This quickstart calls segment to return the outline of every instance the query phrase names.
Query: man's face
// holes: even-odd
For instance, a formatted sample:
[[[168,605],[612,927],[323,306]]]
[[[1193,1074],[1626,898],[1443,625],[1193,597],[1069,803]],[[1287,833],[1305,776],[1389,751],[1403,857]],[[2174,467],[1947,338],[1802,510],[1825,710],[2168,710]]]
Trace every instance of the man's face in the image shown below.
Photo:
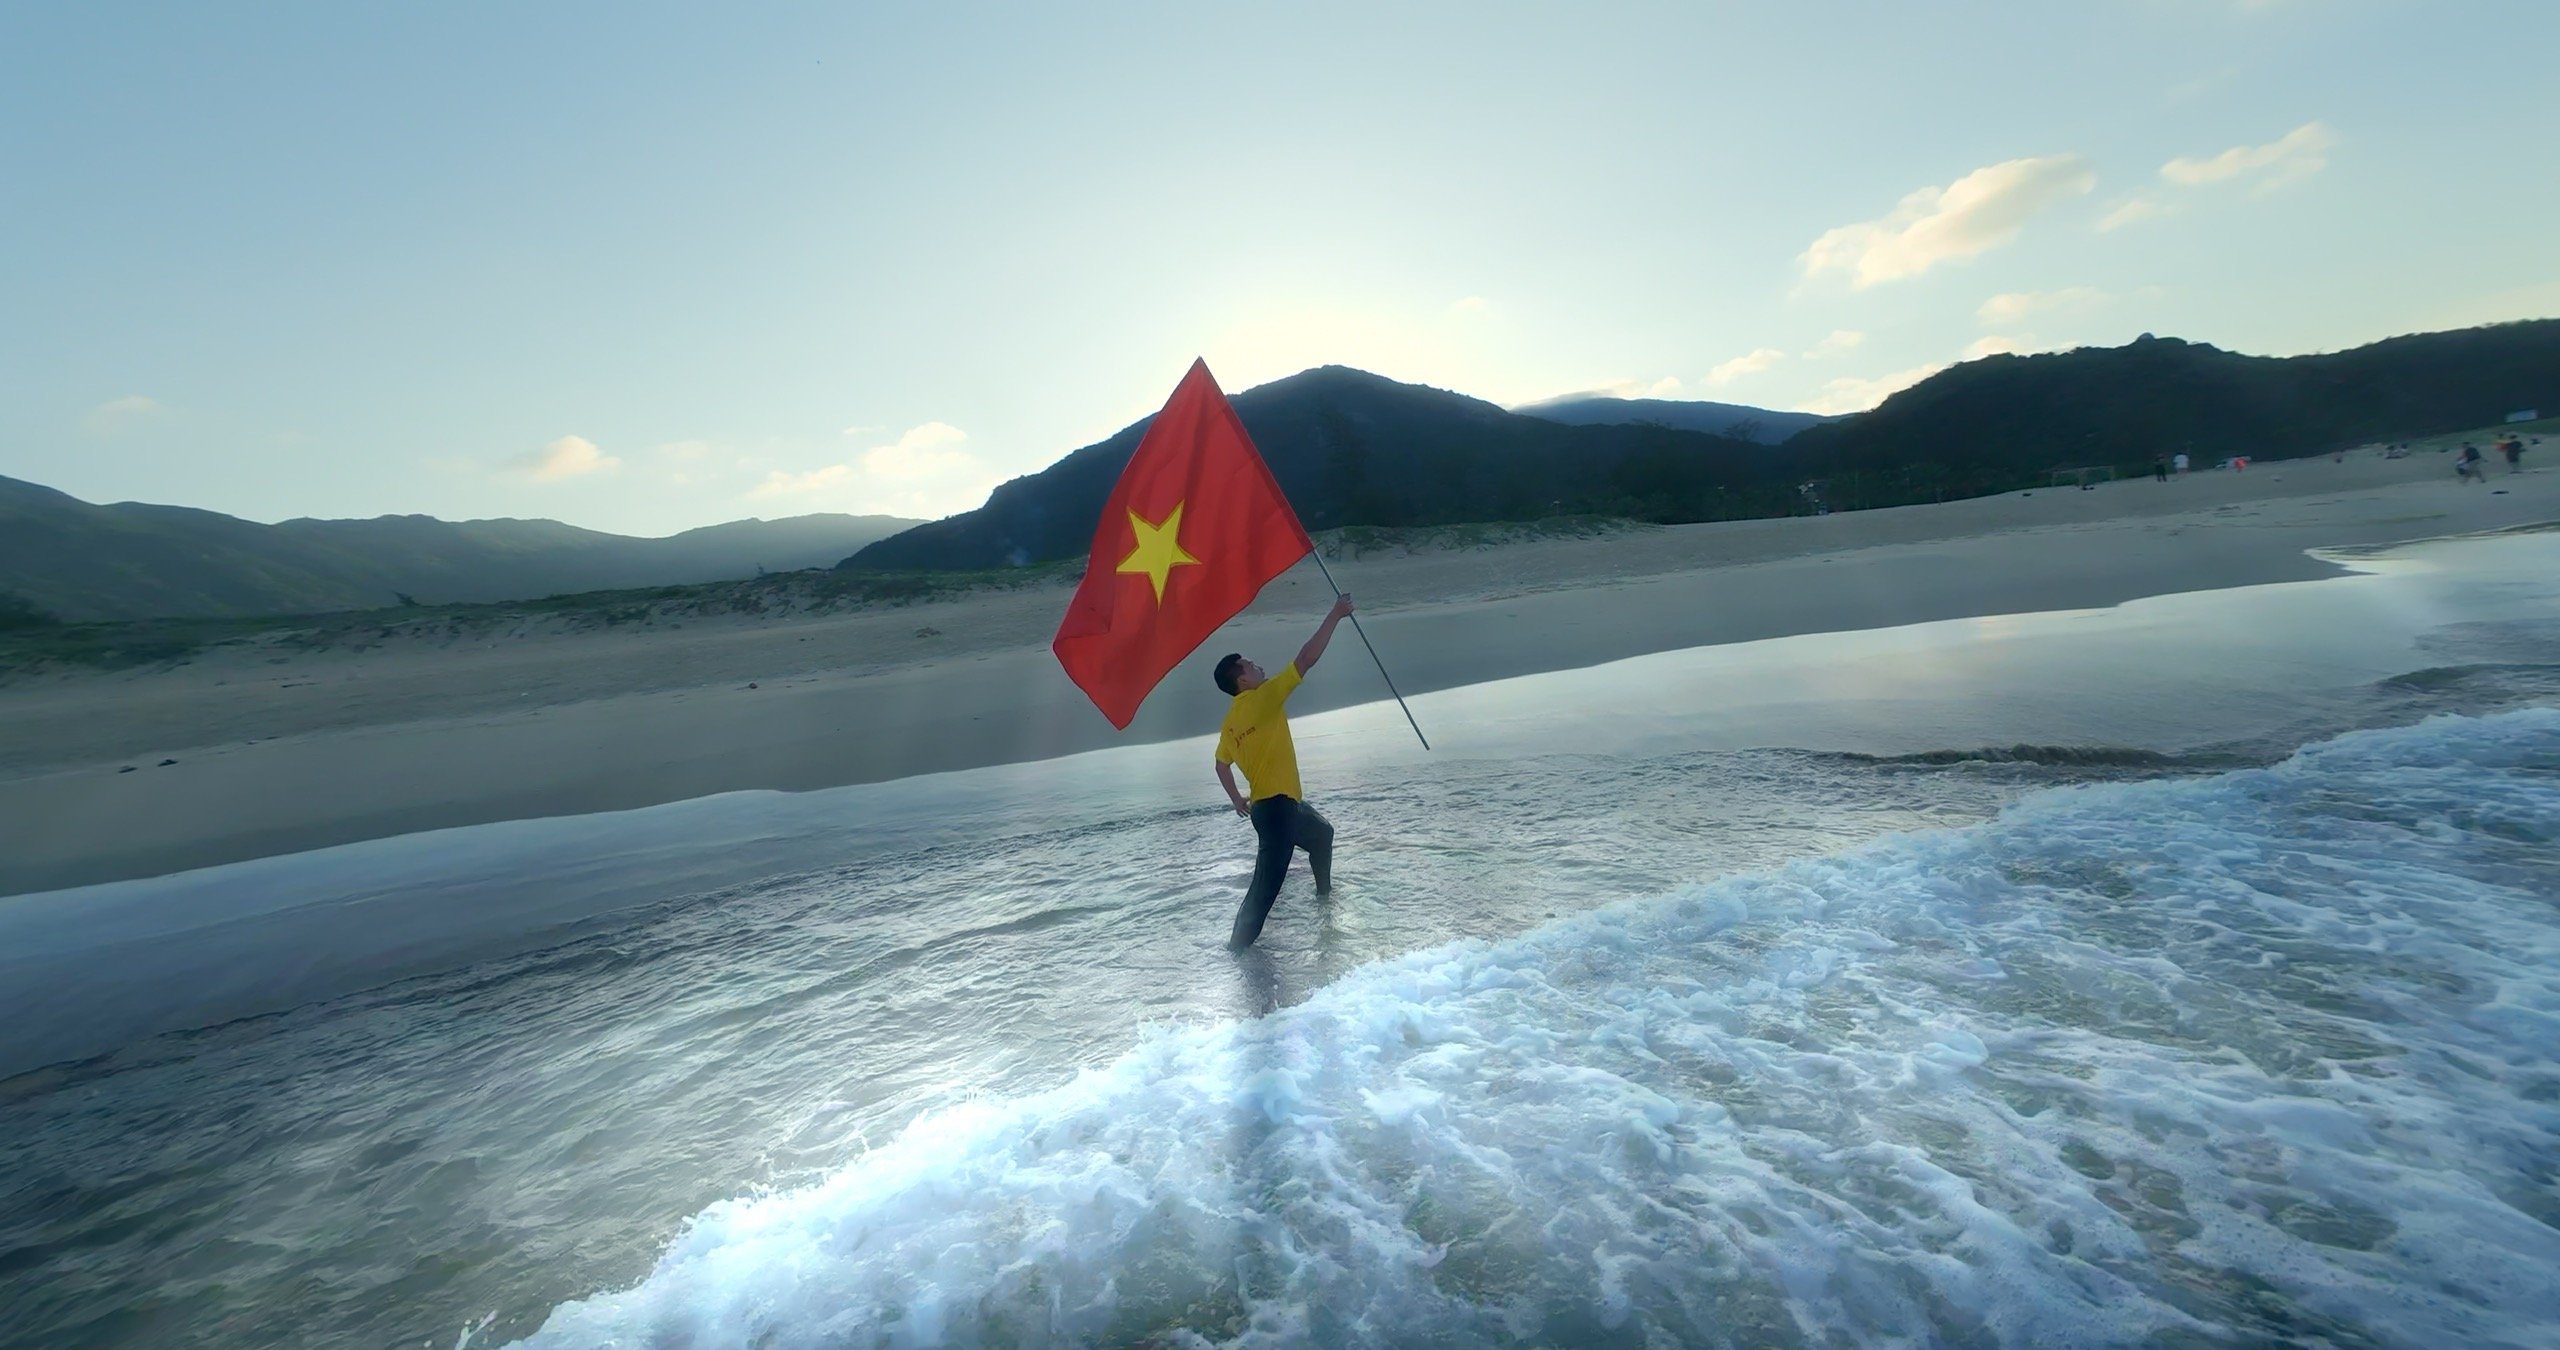
[[[1238,663],[1236,683],[1240,691],[1254,688],[1265,682],[1267,676],[1258,664],[1248,659]]]

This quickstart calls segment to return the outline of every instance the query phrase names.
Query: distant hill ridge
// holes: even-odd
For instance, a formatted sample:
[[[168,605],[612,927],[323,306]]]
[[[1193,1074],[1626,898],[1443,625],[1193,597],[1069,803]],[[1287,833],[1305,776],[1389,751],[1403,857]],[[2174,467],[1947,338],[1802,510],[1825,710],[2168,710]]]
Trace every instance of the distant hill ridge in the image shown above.
[[[1705,433],[1644,425],[1565,425],[1504,410],[1488,401],[1327,365],[1232,395],[1232,403],[1307,529],[1322,530],[1344,525],[1435,525],[1586,513],[1691,518],[1783,514],[1788,489],[1756,468],[1772,455],[1766,446]],[[1143,420],[1034,474],[1000,485],[981,508],[914,528],[866,547],[844,565],[886,568],[992,568],[1075,556],[1089,548],[1102,504],[1146,428]]]
[[[1631,398],[1590,393],[1569,395],[1514,407],[1512,411],[1545,420],[1574,425],[1612,425],[1649,424],[1707,432],[1768,445],[1781,444],[1804,429],[1837,419],[1826,415],[1768,409],[1712,401]]]
[[[1656,423],[1575,425],[1341,367],[1321,367],[1234,395],[1237,411],[1310,530],[1346,525],[1411,526],[1591,513],[1680,522],[1906,504],[2046,485],[2052,470],[2094,465],[2145,472],[2154,456],[2185,452],[2207,464],[2238,453],[2270,460],[2485,425],[2518,408],[2560,406],[2560,320],[2538,320],[2397,338],[2334,354],[2267,359],[2150,335],[2124,346],[1967,361],[1894,395],[1875,410],[1806,427],[1777,447]],[[849,568],[989,568],[1075,557],[1089,548],[1102,504],[1145,429],[1144,421],[996,489],[985,506],[874,542],[842,564]]]
[[[1834,508],[1857,508],[1971,496],[2042,484],[2053,469],[2104,465],[2122,473],[2149,472],[2154,457],[2184,452],[2205,466],[2236,455],[2273,460],[2485,426],[2523,408],[2550,408],[2560,396],[2560,320],[2534,320],[2389,339],[2341,352],[2281,358],[2241,355],[2198,343],[2146,335],[2124,346],[2024,356],[2000,355],[1958,365],[1897,394],[1870,412],[1801,432],[1786,448],[1810,477],[1820,476]]]
[[[2125,346],[1967,361],[1895,395],[1873,411],[1805,426],[1776,446],[1673,424],[1647,400],[1562,400],[1589,424],[1554,420],[1555,402],[1533,413],[1338,366],[1320,367],[1234,395],[1234,404],[1308,528],[1424,526],[1600,514],[1671,523],[1897,505],[2045,485],[2052,470],[2088,466],[2143,472],[2154,456],[2185,452],[2205,464],[2240,453],[2267,460],[2485,426],[2520,408],[2560,409],[2560,320],[2537,320],[2397,338],[2338,353],[2268,359],[2150,335]],[[935,522],[825,515],[713,525],[663,539],[632,539],[545,520],[443,521],[421,515],[261,524],[194,508],[127,503],[96,506],[43,486],[0,477],[0,621],[37,611],[68,619],[285,614],[388,606],[404,594],[425,603],[502,601],[581,591],[706,582],[833,563],[851,569],[985,569],[1080,557],[1089,546],[1102,503],[1147,426],[1143,421],[996,489],[982,507]],[[1765,410],[1701,403],[1700,419],[1735,411],[1770,418]]]
[[[908,518],[827,514],[718,524],[659,539],[627,537],[545,520],[498,519],[451,522],[421,515],[350,519],[299,518],[271,525],[192,508],[138,503],[92,504],[40,485],[0,476],[0,594],[67,620],[306,613],[391,606],[404,594],[423,603],[497,601],[601,589],[700,583],[831,564],[865,544],[916,523]]]

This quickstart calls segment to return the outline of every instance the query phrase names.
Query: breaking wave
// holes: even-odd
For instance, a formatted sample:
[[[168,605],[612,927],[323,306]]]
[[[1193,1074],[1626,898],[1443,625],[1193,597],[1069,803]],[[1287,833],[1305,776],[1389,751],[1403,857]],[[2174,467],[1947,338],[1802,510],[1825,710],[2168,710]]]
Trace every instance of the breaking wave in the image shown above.
[[[559,1306],[527,1345],[1334,1344],[1801,1344],[1872,1341],[2086,1344],[2241,1338],[2524,1345],[2560,1334],[2560,1082],[2548,1051],[2560,1038],[2560,712],[2537,710],[2347,735],[2261,769],[2038,792],[1981,827],[1922,834],[1569,917],[1503,943],[1459,943],[1364,967],[1295,1006],[1246,1022],[1151,1031],[1124,1057],[1052,1091],[937,1110],[817,1184],[725,1201],[700,1213],[637,1286]]]
[[[2241,754],[2206,751],[2175,753],[2115,746],[2022,745],[1934,750],[1891,755],[1843,753],[1837,757],[1853,763],[1884,765],[1944,766],[1968,764],[2010,764],[2083,769],[2125,769],[2158,772],[2218,771],[2251,766],[2259,762]]]

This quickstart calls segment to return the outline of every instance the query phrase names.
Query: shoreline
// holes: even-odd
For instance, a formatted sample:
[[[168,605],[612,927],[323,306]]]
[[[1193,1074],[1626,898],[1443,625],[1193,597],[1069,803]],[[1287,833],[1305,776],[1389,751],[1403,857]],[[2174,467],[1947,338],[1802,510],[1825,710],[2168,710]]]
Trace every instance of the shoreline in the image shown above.
[[[1045,644],[1067,592],[1063,585],[842,616],[404,651],[236,659],[0,689],[1,896],[119,880],[453,826],[629,809],[744,789],[806,791],[1196,736],[1215,724],[1223,703],[1202,673],[1225,649],[1286,652],[1302,638],[1325,594],[1311,564],[1300,564],[1165,681],[1127,733],[1114,732],[1058,672]],[[1692,647],[1966,618],[2108,607],[2145,596],[2341,576],[2349,569],[2309,550],[2376,546],[2560,520],[2560,474],[2496,475],[2489,490],[2456,484],[2433,456],[2399,461],[2294,461],[2250,471],[1828,516],[1673,527],[1335,563],[1400,686],[1412,694]],[[1309,714],[1387,697],[1364,652],[1340,644],[1294,706]],[[1463,729],[1425,729],[1446,753],[1465,753]]]

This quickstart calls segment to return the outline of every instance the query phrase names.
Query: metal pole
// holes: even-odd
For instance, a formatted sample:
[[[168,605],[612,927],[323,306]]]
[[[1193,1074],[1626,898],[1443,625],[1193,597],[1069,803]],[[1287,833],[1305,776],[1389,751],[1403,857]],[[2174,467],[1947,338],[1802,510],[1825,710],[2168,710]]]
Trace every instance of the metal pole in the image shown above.
[[[1359,622],[1355,612],[1351,617],[1355,630],[1370,653],[1389,689],[1408,719],[1424,749],[1428,751],[1430,746],[1401,695]],[[1319,549],[1311,548],[1311,554],[1318,563],[1320,571],[1329,586],[1339,598],[1341,589],[1331,576]]]

